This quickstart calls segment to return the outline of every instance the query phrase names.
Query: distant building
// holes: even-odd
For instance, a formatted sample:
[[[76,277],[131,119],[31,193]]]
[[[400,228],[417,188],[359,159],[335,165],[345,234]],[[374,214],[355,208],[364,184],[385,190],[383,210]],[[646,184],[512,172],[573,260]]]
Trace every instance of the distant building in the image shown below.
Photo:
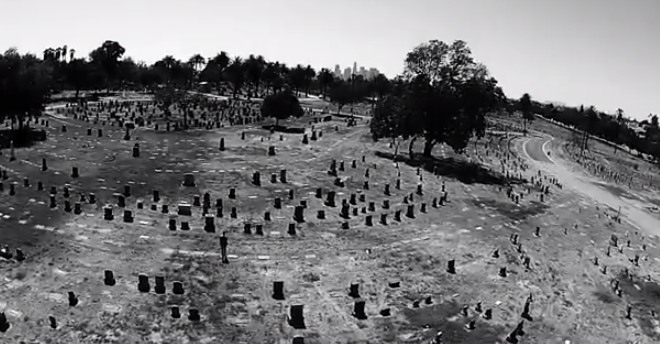
[[[342,76],[342,74],[341,69],[339,64],[336,64],[335,67],[334,72],[334,76],[337,78],[341,78]]]
[[[375,68],[371,68],[367,71],[366,75],[366,79],[368,80],[372,80],[373,79],[380,74],[379,70]]]
[[[357,71],[357,64],[358,63],[354,62],[352,73],[352,74],[356,75],[358,74]]]
[[[344,71],[343,79],[345,80],[349,80],[351,79],[352,71],[350,67],[347,67]]]

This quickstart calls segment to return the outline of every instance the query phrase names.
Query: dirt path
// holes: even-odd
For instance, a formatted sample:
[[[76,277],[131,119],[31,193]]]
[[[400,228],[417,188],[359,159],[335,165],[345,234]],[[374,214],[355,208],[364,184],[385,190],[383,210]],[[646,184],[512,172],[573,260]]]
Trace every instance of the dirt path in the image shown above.
[[[594,184],[595,180],[591,177],[579,171],[575,171],[567,162],[557,157],[552,151],[558,149],[553,138],[523,138],[517,148],[522,152],[522,156],[528,159],[533,166],[559,178],[563,185],[593,200],[595,204],[603,204],[615,210],[621,209],[621,216],[622,220],[643,231],[650,235],[656,236],[660,236],[660,220],[639,208],[639,204],[631,200],[619,197],[604,189]]]

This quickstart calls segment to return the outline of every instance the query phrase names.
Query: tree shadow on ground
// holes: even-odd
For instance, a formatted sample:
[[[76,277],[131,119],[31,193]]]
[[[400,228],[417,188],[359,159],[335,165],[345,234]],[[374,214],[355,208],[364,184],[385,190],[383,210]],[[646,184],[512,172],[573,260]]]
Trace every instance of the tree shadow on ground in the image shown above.
[[[378,150],[375,154],[379,157],[402,162],[412,167],[419,167],[429,172],[451,178],[454,178],[465,184],[507,185],[508,184],[520,184],[525,182],[525,180],[514,178],[508,178],[500,173],[485,168],[480,164],[452,158],[421,157],[417,156],[413,159],[407,156],[396,155]]]
[[[644,334],[648,337],[654,340],[660,341],[660,333],[656,331],[660,326],[658,322],[658,315],[653,316],[651,312],[660,313],[660,285],[653,281],[649,281],[643,278],[633,274],[632,280],[628,278],[624,271],[620,271],[617,276],[621,290],[623,295],[627,295],[628,302],[632,305],[632,318],[637,320]]]
[[[454,302],[446,302],[446,303],[415,309],[404,309],[405,316],[411,325],[417,328],[426,327],[434,329],[426,334],[424,343],[429,343],[439,329],[443,332],[442,339],[450,343],[462,343],[466,344],[473,343],[495,343],[501,340],[506,334],[506,329],[489,321],[483,319],[478,315],[470,314],[470,317],[462,317],[460,313],[462,306]],[[470,331],[466,330],[465,325],[472,319],[477,319],[476,329]]]

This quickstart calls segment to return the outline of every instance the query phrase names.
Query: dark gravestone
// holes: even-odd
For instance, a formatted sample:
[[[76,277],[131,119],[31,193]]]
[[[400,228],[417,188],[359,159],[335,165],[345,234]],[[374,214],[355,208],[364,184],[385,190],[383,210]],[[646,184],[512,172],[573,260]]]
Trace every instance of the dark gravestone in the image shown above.
[[[155,276],[155,285],[154,290],[156,294],[166,294],[165,278],[164,276]]]
[[[278,300],[283,300],[285,299],[283,291],[284,282],[282,281],[276,281],[274,282],[273,283],[273,296],[272,294],[273,299]]]
[[[113,286],[116,284],[116,280],[115,280],[113,271],[109,270],[105,270],[104,273],[104,284],[107,286]]]
[[[367,319],[367,317],[364,310],[365,306],[365,301],[361,300],[360,301],[356,301],[354,304],[354,309],[352,314],[355,318],[359,320],[363,320]]]
[[[139,274],[138,277],[138,291],[142,293],[148,293],[150,290],[150,285],[148,280],[148,276],[143,274]]]
[[[184,294],[184,290],[182,282],[175,281],[174,283],[173,281],[173,288],[172,290],[173,294],[178,295],[182,295]]]
[[[69,306],[73,307],[77,305],[78,305],[79,301],[78,297],[76,296],[74,292],[70,291],[68,293],[68,300]]]
[[[288,324],[295,329],[305,329],[306,327],[304,320],[303,309],[304,305],[292,305],[290,308],[290,313],[287,320],[288,320]]]

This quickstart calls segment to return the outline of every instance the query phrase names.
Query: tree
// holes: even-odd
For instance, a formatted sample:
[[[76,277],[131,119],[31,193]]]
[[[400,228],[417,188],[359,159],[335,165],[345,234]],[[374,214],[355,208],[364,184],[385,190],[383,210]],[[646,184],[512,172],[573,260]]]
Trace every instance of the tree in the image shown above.
[[[411,98],[415,100],[411,110],[416,112],[424,126],[417,135],[424,138],[424,156],[430,157],[434,146],[439,143],[445,143],[458,152],[462,152],[472,136],[482,136],[485,125],[484,113],[500,108],[505,98],[495,79],[490,76],[485,66],[475,62],[466,43],[459,40],[449,45],[436,39],[416,47],[406,55],[403,78],[409,83]]]
[[[243,61],[240,57],[235,57],[232,61],[230,65],[226,68],[225,72],[227,80],[231,83],[233,91],[233,98],[237,98],[238,93],[244,85],[246,77],[246,69],[245,65]]]
[[[107,40],[100,47],[92,51],[89,56],[91,63],[98,65],[105,73],[111,84],[117,81],[117,73],[119,62],[125,51],[125,49],[118,42]]]
[[[193,67],[196,72],[200,72],[202,67],[206,61],[206,60],[203,56],[199,54],[195,54],[189,58],[188,63],[189,64]]]
[[[312,82],[314,79],[316,75],[316,71],[309,65],[300,73],[302,74],[303,82],[305,89],[306,96],[309,96],[310,89]]]
[[[257,96],[259,89],[259,85],[262,80],[263,75],[266,63],[263,57],[260,55],[256,57],[251,54],[246,62],[246,70],[247,76],[249,80],[252,84],[254,88],[254,95]]]
[[[330,90],[329,95],[331,102],[337,106],[337,114],[340,114],[342,109],[345,105],[353,103],[355,100],[355,96],[352,88],[350,84],[346,82],[342,81],[341,82],[337,82],[331,86]]]
[[[599,116],[594,105],[588,107],[584,113],[586,118],[586,129],[584,135],[584,142],[581,149],[582,151],[587,149],[590,132],[594,132],[599,120]]]
[[[66,76],[67,84],[71,87],[76,91],[75,95],[76,101],[79,97],[79,94],[81,90],[85,88],[92,87],[92,79],[91,77],[93,73],[92,67],[83,59],[72,59],[68,64],[66,68]]]
[[[294,68],[289,70],[287,74],[286,73],[286,78],[287,82],[294,91],[296,95],[299,95],[301,89],[305,86],[306,78],[305,73],[305,69],[299,64]]]
[[[272,117],[276,119],[276,126],[279,126],[279,119],[285,119],[291,116],[298,117],[302,116],[304,113],[301,107],[298,98],[288,89],[284,89],[286,90],[269,95],[265,98],[261,107],[261,114],[265,117]]]
[[[410,88],[403,82],[396,82],[392,88],[392,93],[378,99],[370,125],[370,131],[375,141],[381,138],[389,138],[394,149],[394,158],[397,159],[399,148],[402,141],[415,137],[423,125],[415,116],[417,115],[412,109],[410,101],[415,101],[410,98]],[[412,143],[409,147],[409,154],[412,155]]]
[[[317,77],[319,81],[320,91],[322,98],[325,99],[326,95],[327,88],[334,82],[334,76],[332,72],[326,68],[322,68]]]
[[[532,111],[532,105],[531,96],[527,93],[522,95],[519,101],[519,110],[522,114],[523,124],[523,132],[527,135],[527,126],[534,118]]]
[[[0,56],[0,120],[11,118],[12,130],[17,122],[19,131],[24,129],[25,120],[29,117],[35,117],[40,115],[47,100],[53,83],[51,68],[33,55],[21,55],[14,49],[10,49]]]
[[[266,86],[266,95],[272,87],[274,94],[276,88],[280,88],[283,84],[283,81],[280,74],[281,68],[279,62],[268,62],[265,66],[262,78]]]

